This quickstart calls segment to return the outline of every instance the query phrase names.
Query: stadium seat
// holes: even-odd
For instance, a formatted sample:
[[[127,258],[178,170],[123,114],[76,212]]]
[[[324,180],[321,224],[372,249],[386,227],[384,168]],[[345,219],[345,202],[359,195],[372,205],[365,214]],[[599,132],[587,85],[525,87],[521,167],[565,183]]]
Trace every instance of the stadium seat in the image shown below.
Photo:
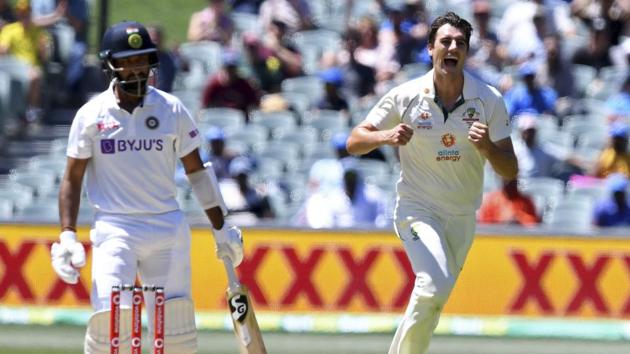
[[[543,223],[555,230],[569,232],[588,232],[592,230],[593,206],[593,202],[589,196],[573,195],[572,196],[559,199],[553,207],[546,211],[543,217]]]
[[[315,128],[319,133],[319,140],[324,141],[324,142],[330,140],[335,133],[349,131],[348,120],[344,114],[339,111],[328,110],[310,111],[304,118],[304,124]]]
[[[257,154],[259,158],[266,159],[274,159],[280,161],[282,164],[283,170],[288,171],[293,171],[297,166],[299,159],[299,144],[295,143],[287,142],[270,141],[262,150],[261,152]]]
[[[255,110],[250,113],[251,119],[251,123],[261,125],[267,128],[270,132],[271,136],[275,136],[274,131],[279,130],[283,130],[294,129],[297,125],[295,114],[293,112],[289,111],[264,112],[259,110]]]
[[[11,220],[12,220],[14,211],[14,203],[12,200],[8,199],[0,199],[0,220],[4,221],[5,222]]]
[[[52,192],[56,185],[56,172],[42,170],[38,171],[22,171],[16,170],[11,173],[9,177],[11,181],[31,188],[35,197],[46,196],[51,192]]]
[[[361,173],[365,182],[370,184],[379,185],[382,183],[391,182],[393,183],[396,179],[391,177],[391,168],[388,163],[380,160],[370,159],[358,159],[352,166]]]
[[[281,92],[277,93],[282,97],[288,102],[292,109],[298,112],[301,116],[307,111],[311,108],[309,97],[303,93],[297,92]],[[264,95],[261,99],[262,100],[264,99]]]
[[[315,105],[320,100],[323,95],[324,91],[324,85],[320,78],[316,76],[304,76],[284,79],[281,83],[281,92],[297,92],[306,95],[309,99],[311,105]]]
[[[550,177],[530,177],[532,178],[519,179],[519,187],[523,194],[528,195],[532,198],[539,216],[543,216],[546,211],[551,208],[560,200],[564,193],[565,184],[562,180]]]
[[[54,175],[55,184],[58,184],[63,176],[66,166],[66,157],[62,155],[53,155],[48,154],[44,155],[37,155],[29,159],[27,170],[36,173],[43,171],[46,173],[53,173]]]
[[[204,123],[228,130],[230,129],[234,130],[242,128],[246,123],[245,113],[237,109],[222,107],[203,108],[199,113],[198,118],[198,122]]]
[[[176,90],[171,93],[178,98],[179,98],[182,103],[188,110],[192,117],[196,119],[201,108],[201,100],[199,90]]]
[[[58,204],[56,203],[45,203],[35,202],[20,209],[16,212],[14,216],[14,220],[19,221],[31,221],[36,220],[39,222],[45,222],[54,223],[58,221],[59,217]]]
[[[590,198],[591,202],[595,202],[607,196],[607,191],[605,183],[602,181],[594,181],[595,183],[584,185],[576,184],[571,181],[567,182],[566,193],[569,196],[584,196]]]
[[[271,180],[276,180],[280,178],[284,173],[283,168],[283,162],[279,159],[273,157],[261,156],[257,156],[257,162],[255,171],[252,173],[252,177],[257,178],[262,181]]]
[[[251,151],[258,151],[262,149],[267,143],[269,136],[269,132],[268,128],[262,125],[254,123],[251,123],[246,125],[243,129],[239,129],[232,131],[226,133],[228,142],[232,141],[236,141],[246,143]]]
[[[180,55],[190,63],[193,62],[197,62],[201,63],[205,74],[210,74],[220,68],[222,60],[222,51],[221,44],[213,41],[201,41],[197,42],[185,42],[180,45],[179,50]]]
[[[314,127],[303,126],[290,131],[283,132],[278,135],[274,137],[274,141],[283,142],[293,143],[298,145],[302,156],[309,156],[311,152],[317,144],[318,132]]]

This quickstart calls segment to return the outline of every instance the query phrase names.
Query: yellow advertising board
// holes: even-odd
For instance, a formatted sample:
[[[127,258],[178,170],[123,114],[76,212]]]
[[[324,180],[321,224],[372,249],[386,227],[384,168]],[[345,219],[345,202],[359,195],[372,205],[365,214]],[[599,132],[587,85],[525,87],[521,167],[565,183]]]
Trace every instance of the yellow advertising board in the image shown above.
[[[618,318],[630,318],[630,239],[620,239],[510,235],[500,236],[478,235],[445,312],[453,314],[491,315],[564,316]],[[414,278],[403,250],[393,232],[322,231],[266,229],[245,229],[245,260],[238,270],[241,279],[248,286],[257,311],[308,312],[402,312],[413,286]],[[89,304],[90,274],[90,254],[86,228],[78,232],[88,251],[88,265],[83,269],[80,284],[70,286],[57,279],[50,265],[49,246],[58,236],[57,226],[0,225],[0,305],[85,306]],[[197,310],[222,311],[225,307],[224,292],[227,280],[222,265],[215,257],[212,237],[208,230],[194,229],[192,249],[193,295]]]

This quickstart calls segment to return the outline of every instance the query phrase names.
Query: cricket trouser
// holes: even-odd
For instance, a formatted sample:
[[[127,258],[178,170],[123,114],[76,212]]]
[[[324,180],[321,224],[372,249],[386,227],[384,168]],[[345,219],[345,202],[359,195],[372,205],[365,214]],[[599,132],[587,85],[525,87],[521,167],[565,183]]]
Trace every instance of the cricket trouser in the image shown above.
[[[426,353],[433,332],[438,322],[441,311],[451,292],[462,267],[473,240],[476,222],[474,213],[467,215],[449,215],[412,206],[398,205],[396,210],[395,221],[396,232],[401,240],[416,277],[415,282],[407,308],[396,332],[388,354],[419,354]]]
[[[92,244],[92,282],[91,301],[93,309],[97,311],[109,309],[112,285],[134,284],[137,274],[142,284],[163,286],[166,298],[191,298],[190,231],[184,215],[180,210],[162,214],[144,215],[128,215],[97,213],[90,237]],[[152,320],[154,309],[154,296],[145,293],[144,299],[148,318]],[[121,299],[121,306],[131,306],[131,292],[124,292]],[[153,321],[148,321],[151,331]]]

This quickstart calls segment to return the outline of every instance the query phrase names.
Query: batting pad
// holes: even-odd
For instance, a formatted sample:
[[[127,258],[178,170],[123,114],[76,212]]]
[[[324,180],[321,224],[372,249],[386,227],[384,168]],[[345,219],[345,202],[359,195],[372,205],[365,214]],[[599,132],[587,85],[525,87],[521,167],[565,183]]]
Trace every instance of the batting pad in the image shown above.
[[[194,304],[189,298],[173,298],[165,301],[164,310],[165,316],[164,325],[165,353],[190,354],[197,353],[197,332],[195,322]],[[154,338],[152,333],[149,338]]]
[[[84,345],[84,354],[110,354],[110,310],[102,310],[93,314],[88,321]],[[120,308],[120,336],[119,353],[129,353],[131,350],[130,342],[131,332],[131,310],[128,308]]]

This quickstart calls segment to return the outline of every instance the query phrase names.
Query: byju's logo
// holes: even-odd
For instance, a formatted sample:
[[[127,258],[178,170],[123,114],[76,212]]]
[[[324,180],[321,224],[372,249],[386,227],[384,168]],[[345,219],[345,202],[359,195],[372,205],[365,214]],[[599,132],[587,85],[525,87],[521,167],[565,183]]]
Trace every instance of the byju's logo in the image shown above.
[[[101,140],[101,152],[104,154],[114,154],[115,152],[115,140],[113,139],[105,139]]]
[[[130,151],[128,152],[143,151],[162,151],[164,146],[164,141],[161,139],[140,139],[124,140],[106,139],[102,139],[101,142],[101,152],[104,154],[115,154],[116,152],[120,153]]]

